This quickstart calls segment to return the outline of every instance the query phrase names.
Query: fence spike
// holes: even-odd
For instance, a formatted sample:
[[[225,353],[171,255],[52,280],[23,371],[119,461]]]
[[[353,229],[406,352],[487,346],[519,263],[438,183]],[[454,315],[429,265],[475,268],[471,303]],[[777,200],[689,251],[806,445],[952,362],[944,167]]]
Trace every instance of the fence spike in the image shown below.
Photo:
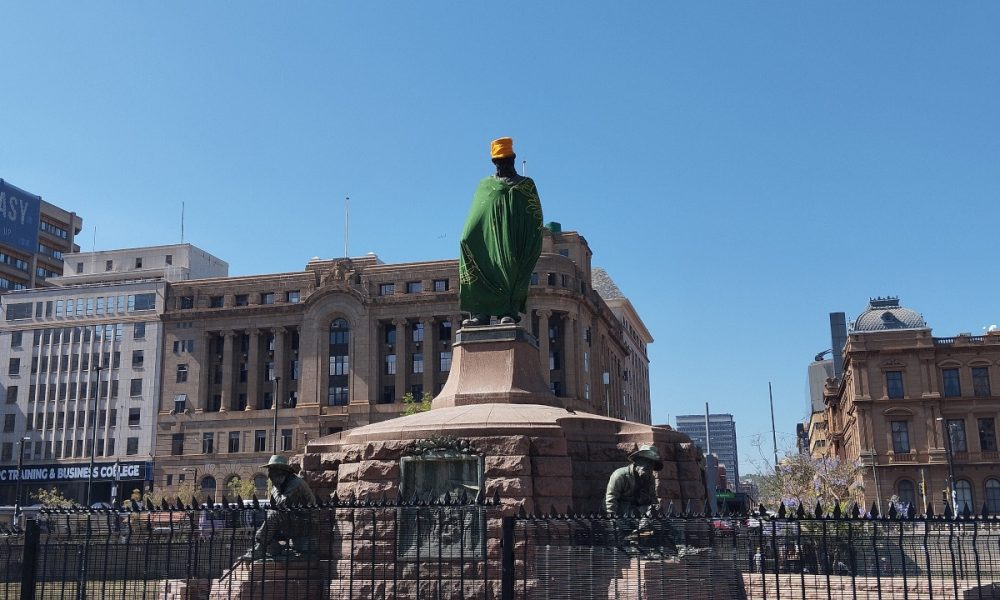
[[[906,518],[911,521],[915,519],[916,513],[915,507],[912,503],[908,505],[907,510]]]
[[[816,505],[814,511],[814,517],[817,519],[821,519],[823,516],[823,510],[821,504],[819,500],[817,500]]]
[[[517,516],[520,519],[524,519],[528,516],[527,515],[524,504],[520,504],[518,511]]]
[[[890,502],[890,507],[888,512],[888,516],[890,520],[895,520],[899,515],[898,511],[896,507],[895,503]]]
[[[464,486],[459,497],[458,502],[461,505],[469,505],[469,499],[467,491]]]
[[[796,518],[800,519],[804,519],[806,515],[806,514],[803,503],[800,503],[796,511]]]
[[[260,502],[255,492],[254,492],[251,497],[251,506],[256,510],[261,508]]]
[[[778,517],[782,519],[786,518],[786,507],[783,501],[782,503],[781,501],[778,512]]]
[[[452,502],[450,492],[446,491],[443,497],[443,504],[446,506],[451,506]]]
[[[498,485],[497,487],[494,488],[493,503],[494,506],[499,506],[501,503],[500,489]]]
[[[873,500],[872,504],[869,510],[869,517],[872,519],[877,519],[879,516],[879,509],[877,503]]]
[[[926,506],[925,513],[925,519],[931,519],[935,517],[934,508],[932,502],[928,502]]]
[[[485,486],[481,486],[478,491],[475,499],[475,503],[479,505],[484,505],[486,501]]]
[[[968,519],[971,517],[972,512],[968,502],[964,502],[964,507],[962,513],[963,518]]]
[[[952,506],[950,502],[946,502],[943,515],[945,519],[951,519],[955,517]]]
[[[861,509],[858,503],[854,502],[852,507],[850,513],[851,518],[856,519],[860,518],[861,514]]]

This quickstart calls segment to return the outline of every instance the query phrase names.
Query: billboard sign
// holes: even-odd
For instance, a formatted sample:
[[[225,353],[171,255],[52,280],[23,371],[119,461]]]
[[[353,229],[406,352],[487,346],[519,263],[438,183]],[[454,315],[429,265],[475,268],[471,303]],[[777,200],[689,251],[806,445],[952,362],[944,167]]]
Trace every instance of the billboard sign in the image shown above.
[[[6,244],[19,249],[29,254],[35,254],[38,250],[38,238],[41,198],[18,188],[0,178],[0,239]]]
[[[88,462],[81,464],[57,464],[24,466],[21,470],[21,475],[22,482],[60,482],[87,481],[90,475],[90,466]],[[153,464],[149,462],[121,462],[119,463],[94,463],[94,481],[132,480],[152,480]],[[0,471],[0,484],[17,482],[19,472],[16,467],[2,467]]]

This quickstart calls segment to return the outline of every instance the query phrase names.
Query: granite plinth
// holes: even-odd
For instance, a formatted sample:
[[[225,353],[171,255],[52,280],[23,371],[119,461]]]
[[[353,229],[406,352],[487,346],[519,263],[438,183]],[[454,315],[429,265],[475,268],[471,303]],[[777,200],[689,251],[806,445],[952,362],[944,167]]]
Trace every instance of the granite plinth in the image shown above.
[[[434,398],[432,405],[434,409],[475,404],[503,403],[530,404],[563,407],[563,401],[552,393],[542,376],[539,366],[538,343],[532,335],[516,324],[464,328],[457,333],[453,349],[453,358],[449,377],[442,391]]]

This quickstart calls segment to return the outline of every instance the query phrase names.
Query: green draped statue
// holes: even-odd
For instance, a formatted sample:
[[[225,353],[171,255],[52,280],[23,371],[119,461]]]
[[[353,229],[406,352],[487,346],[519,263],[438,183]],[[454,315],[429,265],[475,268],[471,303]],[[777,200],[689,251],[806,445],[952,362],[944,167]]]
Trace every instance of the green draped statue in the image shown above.
[[[518,175],[515,168],[515,157],[511,137],[492,141],[491,154],[497,174],[484,178],[478,185],[460,242],[459,277],[460,281],[459,298],[460,310],[472,314],[462,325],[489,325],[491,316],[500,317],[503,324],[520,321],[520,313],[524,312],[531,276],[541,251],[543,219],[539,195],[532,179]]]

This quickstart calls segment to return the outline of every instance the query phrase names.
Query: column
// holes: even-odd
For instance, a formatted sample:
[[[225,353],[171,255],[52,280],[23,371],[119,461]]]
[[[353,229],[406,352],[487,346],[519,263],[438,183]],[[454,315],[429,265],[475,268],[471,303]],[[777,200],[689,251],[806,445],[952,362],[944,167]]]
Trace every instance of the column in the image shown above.
[[[220,408],[220,412],[226,412],[229,408],[234,396],[234,387],[233,366],[234,354],[233,350],[235,334],[235,331],[225,331],[223,334],[224,341],[223,346],[222,371],[222,396]]]
[[[407,321],[404,319],[396,319],[392,321],[396,328],[396,369],[395,384],[396,400],[402,397],[402,395],[408,391],[406,387],[406,376],[409,366],[407,363],[407,354],[406,350],[408,341]]]
[[[550,384],[549,352],[550,352],[549,329],[549,318],[552,314],[552,310],[538,310],[537,312],[539,323],[539,334],[538,338],[539,344],[539,356],[543,377],[546,384]]]
[[[424,356],[423,390],[432,396],[436,396],[436,390],[434,384],[434,376],[436,369],[437,346],[436,342],[437,334],[435,324],[435,319],[432,317],[426,317],[421,319],[424,329],[423,357]]]
[[[460,328],[463,318],[461,314],[456,314],[449,317],[452,327],[452,340],[448,341],[453,342],[455,338],[455,335]],[[996,381],[1000,381],[999,377]],[[530,329],[530,322],[529,327]]]
[[[194,400],[194,408],[196,412],[204,412],[208,404],[209,385],[212,374],[211,371],[211,357],[210,348],[214,335],[210,332],[204,332],[200,341],[198,353],[200,366],[199,370],[198,391],[197,396]]]
[[[259,408],[258,396],[260,385],[259,378],[260,380],[260,330],[255,328],[249,331],[249,335],[247,389],[247,405],[246,410],[255,410]]]
[[[285,390],[287,389],[287,375],[285,365],[285,349],[286,331],[284,327],[277,327],[273,329],[274,337],[274,376],[278,378],[274,402],[281,402],[275,406],[279,408],[283,407],[287,397]]]
[[[578,371],[577,354],[577,335],[576,320],[572,314],[566,314],[563,321],[564,325],[564,375],[565,395],[568,397],[574,397],[578,395],[577,375]]]

